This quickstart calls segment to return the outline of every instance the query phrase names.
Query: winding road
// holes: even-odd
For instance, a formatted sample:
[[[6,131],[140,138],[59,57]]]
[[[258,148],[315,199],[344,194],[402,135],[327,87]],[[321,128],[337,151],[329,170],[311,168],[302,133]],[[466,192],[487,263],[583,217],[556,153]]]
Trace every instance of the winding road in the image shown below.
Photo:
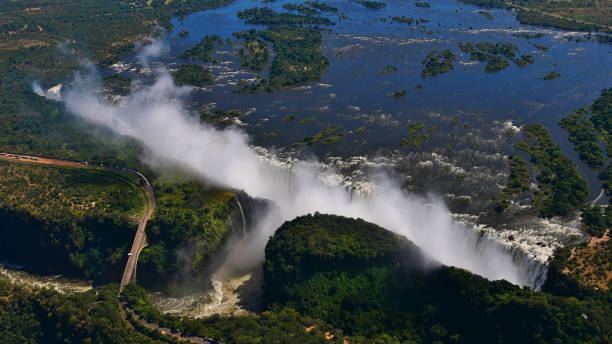
[[[601,192],[600,193],[594,200],[589,203],[592,205],[597,205],[597,204],[605,195],[605,188],[602,188]],[[607,203],[607,198],[606,200],[606,205]]]

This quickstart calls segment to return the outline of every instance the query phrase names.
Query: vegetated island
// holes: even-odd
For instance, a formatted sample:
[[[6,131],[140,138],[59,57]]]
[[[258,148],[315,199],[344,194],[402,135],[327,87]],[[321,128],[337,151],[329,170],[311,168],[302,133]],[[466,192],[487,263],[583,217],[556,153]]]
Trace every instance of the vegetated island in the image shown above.
[[[198,64],[181,64],[178,68],[173,74],[175,81],[177,85],[186,85],[184,84],[192,85],[198,87],[202,87],[210,83],[213,78],[211,73],[209,69],[202,66]]]
[[[589,167],[601,170],[599,176],[602,180],[607,192],[612,192],[612,165],[604,157],[604,152],[599,144],[600,140],[604,145],[608,157],[612,151],[612,89],[603,89],[599,97],[590,106],[580,108],[559,122],[559,125],[568,132],[568,138],[573,144],[580,157]]]
[[[547,129],[537,123],[523,127],[528,140],[516,143],[515,148],[525,151],[531,155],[531,160],[537,170],[537,181],[542,187],[535,195],[533,202],[534,209],[538,210],[541,216],[547,217],[556,216],[565,216],[583,204],[588,192],[586,182],[579,173],[576,165],[562,153],[560,147],[553,142]]]
[[[238,17],[242,19],[248,24],[268,25],[266,30],[253,30],[235,34],[240,38],[244,38],[253,48],[253,52],[249,53],[250,58],[243,53],[241,59],[244,65],[261,70],[267,60],[267,55],[263,42],[271,43],[276,55],[269,68],[269,77],[260,79],[253,83],[242,82],[239,92],[252,93],[261,90],[272,90],[292,86],[319,79],[329,65],[329,61],[319,50],[322,38],[321,30],[317,25],[334,25],[328,18],[290,13],[278,13],[266,7],[246,9],[238,13]],[[262,40],[257,42],[257,38]]]
[[[496,42],[498,43],[480,42],[475,44],[471,42],[464,43],[460,42],[458,44],[463,53],[470,53],[470,60],[487,62],[485,69],[485,73],[495,73],[503,70],[510,66],[510,61],[512,61],[518,66],[522,68],[535,62],[535,61],[531,55],[522,55],[517,58],[518,48],[516,45],[508,42]]]
[[[433,76],[451,71],[453,68],[453,63],[456,59],[456,55],[452,53],[451,49],[445,49],[438,53],[438,50],[434,50],[428,53],[427,57],[421,62],[424,67],[421,73],[421,77]]]
[[[561,75],[559,72],[553,71],[545,75],[540,79],[544,80],[553,80],[561,77]]]
[[[211,56],[215,49],[215,44],[223,45],[223,40],[220,36],[216,35],[206,35],[200,42],[193,47],[184,51],[178,55],[178,58],[183,59],[198,60],[207,63],[215,63],[218,61]]]
[[[423,1],[417,1],[416,3],[415,1],[415,6],[423,8],[431,8],[431,4],[428,3]]]
[[[381,9],[385,7],[386,7],[386,3],[377,1],[361,0],[351,0],[351,1],[361,5],[369,9],[378,10],[376,9]]]

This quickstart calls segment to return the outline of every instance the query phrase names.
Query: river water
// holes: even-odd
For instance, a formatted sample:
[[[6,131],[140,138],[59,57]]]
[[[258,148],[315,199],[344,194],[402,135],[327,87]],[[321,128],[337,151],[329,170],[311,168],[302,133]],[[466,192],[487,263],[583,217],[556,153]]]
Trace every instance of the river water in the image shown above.
[[[237,109],[247,113],[241,120],[257,146],[286,147],[329,126],[336,126],[346,137],[337,144],[326,146],[319,143],[307,149],[317,155],[361,155],[385,149],[397,149],[411,121],[422,120],[431,125],[437,125],[443,133],[425,142],[419,150],[431,150],[444,142],[448,119],[474,113],[482,116],[484,121],[468,121],[471,126],[489,127],[494,120],[511,120],[517,125],[539,122],[550,129],[554,139],[580,167],[590,186],[593,199],[602,187],[594,173],[580,162],[557,122],[579,107],[590,104],[603,88],[609,87],[612,81],[612,46],[589,42],[568,41],[568,37],[584,36],[578,33],[547,29],[519,24],[512,12],[505,10],[487,10],[495,19],[489,19],[480,13],[478,8],[450,0],[433,1],[430,8],[416,7],[412,1],[390,0],[384,9],[370,10],[349,1],[326,1],[329,5],[339,8],[338,14],[325,14],[336,23],[324,36],[321,52],[330,59],[330,67],[320,80],[300,87],[254,94],[234,94],[238,80],[255,78],[256,73],[241,69],[236,54],[237,46],[224,46],[214,55],[220,63],[208,64],[216,78],[212,86],[194,93],[194,109]],[[206,35],[217,34],[224,38],[233,38],[232,33],[258,27],[244,24],[236,15],[238,11],[257,6],[267,6],[283,12],[282,5],[293,1],[281,0],[266,4],[240,0],[218,9],[200,12],[173,22],[175,31],[168,36],[170,52],[156,61],[172,68],[178,61],[174,56],[195,44]],[[521,54],[531,54],[536,62],[523,68],[512,65],[503,71],[492,74],[484,73],[484,63],[473,63],[458,47],[458,42],[510,42],[518,46]],[[429,51],[450,48],[458,57],[453,71],[433,77],[421,78],[422,61]],[[392,22],[389,17],[402,16],[428,19],[421,31],[416,26]],[[543,33],[544,37],[537,39],[516,38],[517,33]],[[562,78],[547,81],[540,78],[551,71],[560,72]],[[397,90],[407,90],[407,96],[397,99],[384,96]],[[397,72],[383,76],[380,72],[387,64],[397,66]],[[316,116],[316,121],[307,125],[297,125],[299,120]],[[281,120],[292,113],[297,115],[294,121],[288,122]],[[551,50],[543,51],[535,48],[531,43],[547,46]],[[363,125],[367,130],[358,136],[352,133]],[[183,30],[189,31],[187,38],[179,38],[178,33]],[[418,83],[424,87],[419,90],[413,89]],[[278,135],[273,137],[267,135],[278,130]],[[442,114],[437,121],[432,114]],[[135,62],[133,57],[125,62]]]
[[[14,284],[16,284],[29,289],[36,288],[43,288],[52,289],[62,293],[84,292],[92,289],[92,284],[80,279],[69,278],[59,275],[43,275],[31,273],[24,270],[22,266],[5,262],[0,262],[0,278]]]

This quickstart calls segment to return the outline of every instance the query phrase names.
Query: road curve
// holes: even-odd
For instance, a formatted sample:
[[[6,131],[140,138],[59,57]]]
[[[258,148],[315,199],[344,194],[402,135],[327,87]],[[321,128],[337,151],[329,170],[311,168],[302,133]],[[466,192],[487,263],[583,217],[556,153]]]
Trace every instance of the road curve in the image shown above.
[[[600,193],[594,200],[589,203],[592,205],[597,205],[597,204],[601,198],[605,195],[605,188],[602,188],[601,192]]]

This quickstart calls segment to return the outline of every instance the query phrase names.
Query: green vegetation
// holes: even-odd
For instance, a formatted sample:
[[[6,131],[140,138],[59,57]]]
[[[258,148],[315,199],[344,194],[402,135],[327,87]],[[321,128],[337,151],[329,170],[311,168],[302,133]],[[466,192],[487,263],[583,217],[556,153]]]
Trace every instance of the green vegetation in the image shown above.
[[[603,209],[598,206],[588,206],[583,209],[582,218],[582,222],[589,235],[597,237],[602,237],[607,229],[612,227],[612,207],[605,207],[605,214]]]
[[[397,66],[396,66],[388,64],[375,74],[378,76],[382,76],[394,74],[398,70]]]
[[[175,81],[178,85],[182,85],[186,84],[191,85],[198,87],[202,87],[208,84],[212,81],[212,75],[209,69],[197,64],[180,64],[176,72],[173,73]]]
[[[185,59],[198,60],[207,63],[211,62],[215,63],[218,61],[210,55],[215,51],[215,43],[223,46],[223,40],[220,36],[216,35],[206,35],[200,42],[190,49],[186,50],[178,55],[178,58]]]
[[[545,51],[549,51],[550,48],[547,46],[542,45],[535,43],[530,43],[532,46],[540,50]]]
[[[512,43],[504,42],[493,43],[485,42],[481,42],[474,44],[470,42],[466,43],[459,42],[458,44],[461,50],[465,53],[470,53],[470,59],[473,61],[480,61],[487,62],[485,68],[485,72],[490,73],[495,73],[505,69],[510,66],[510,61],[512,61],[518,66],[522,68],[529,64],[536,62],[531,55],[523,55],[519,58],[515,58],[518,51],[518,47]]]
[[[423,257],[418,249],[405,239],[365,221],[329,215],[314,214],[297,218],[282,225],[268,243],[264,268],[265,287],[263,296],[270,307],[292,307],[306,315],[319,318],[345,331],[351,343],[357,338],[369,338],[363,342],[412,343],[473,343],[494,341],[500,343],[539,343],[544,337],[547,342],[586,342],[603,343],[611,336],[612,327],[607,320],[612,305],[609,294],[601,293],[588,297],[564,297],[522,289],[504,281],[492,282],[461,269],[445,267],[435,267],[423,272]],[[589,321],[584,321],[582,314],[587,314]]]
[[[509,206],[511,197],[521,194],[521,193],[529,191],[530,176],[527,164],[523,159],[516,155],[510,155],[509,158],[508,164],[510,168],[510,173],[506,187],[502,191],[496,198],[498,201],[495,207],[495,212],[501,212]]]
[[[429,259],[408,240],[364,220],[316,214],[299,217],[282,225],[268,243],[264,268],[264,300],[270,310],[257,315],[222,317],[217,315],[199,319],[183,318],[161,313],[149,302],[146,291],[135,284],[127,285],[120,300],[142,320],[137,320],[126,311],[128,323],[123,319],[115,284],[72,295],[64,295],[48,290],[25,291],[0,280],[0,329],[6,343],[172,343],[173,339],[143,326],[142,321],[168,328],[182,337],[194,336],[214,338],[225,343],[409,343],[469,343],[494,341],[498,343],[539,343],[543,341],[554,343],[606,343],[612,335],[612,324],[607,320],[612,308],[611,292],[581,288],[571,278],[583,260],[568,263],[569,250],[557,253],[551,265],[551,273],[544,287],[547,292],[537,292],[515,286],[505,281],[490,281],[461,269],[431,264],[424,270],[424,265]],[[601,255],[609,251],[595,251],[588,264],[600,261],[604,268],[592,271],[599,275],[610,263],[610,257]],[[568,276],[562,272],[567,263],[572,269]],[[598,243],[602,247],[612,241]],[[580,248],[575,254],[583,256]]]
[[[0,333],[2,333],[2,342],[8,344],[39,343],[59,344],[104,343],[149,344],[176,343],[158,332],[156,336],[150,336],[139,332],[133,328],[122,318],[120,306],[117,297],[118,285],[109,285],[86,292],[66,295],[50,290],[43,289],[27,290],[0,280]]]
[[[591,120],[594,125],[596,130],[601,134],[601,138],[606,146],[608,157],[612,151],[612,105],[612,89],[603,89],[600,96],[590,107],[591,113]],[[600,174],[600,177],[603,181],[604,185],[608,190],[612,190],[612,165],[608,164]]]
[[[430,138],[431,133],[437,129],[436,124],[428,128],[424,134],[425,126],[424,122],[420,121],[415,121],[410,123],[408,133],[407,131],[408,138],[404,138],[400,139],[400,143],[401,147],[412,146],[417,149],[420,149],[422,142]]]
[[[609,27],[584,22],[575,20],[565,19],[539,12],[527,10],[519,10],[517,14],[517,18],[521,23],[530,25],[559,28],[568,30],[585,31],[589,32],[602,30],[605,31],[610,31]]]
[[[586,183],[579,173],[575,164],[563,154],[559,146],[553,142],[547,129],[538,124],[532,124],[524,128],[528,140],[517,143],[516,148],[526,151],[531,155],[531,160],[537,169],[537,180],[542,188],[536,195],[533,206],[540,211],[541,216],[548,217],[558,215],[566,215],[581,205],[587,195]]]
[[[241,62],[241,67],[248,68],[258,71],[260,71],[264,69],[269,59],[269,50],[265,42],[257,38],[255,29],[241,33],[234,33],[239,38],[244,38],[248,54],[245,53],[245,50],[242,46],[239,50],[238,54]]]
[[[335,143],[339,141],[343,138],[343,135],[337,135],[333,136],[330,136],[323,140],[323,144],[326,145],[330,145]]]
[[[320,14],[320,12],[304,4],[297,5],[295,4],[283,4],[283,8],[290,11],[295,11],[305,15],[313,15]]]
[[[355,134],[360,134],[365,132],[366,128],[362,126],[363,127],[358,128],[355,132]]]
[[[284,118],[283,117],[283,122],[287,122],[292,121],[296,118],[297,115],[296,114],[293,114],[289,115]]]
[[[211,113],[205,112],[200,113],[200,121],[210,123],[231,123],[234,118],[238,118],[243,115],[241,111],[237,110],[233,110],[225,111],[219,109],[215,109],[215,111]]]
[[[417,1],[416,3],[415,1],[415,6],[425,8],[431,8],[431,5],[429,3],[421,1]]]
[[[311,118],[306,118],[299,121],[299,124],[306,124],[311,123],[316,121],[318,119],[315,117],[309,117]]]
[[[406,95],[406,91],[404,90],[398,90],[391,93],[384,95],[387,97],[391,97],[398,98],[402,97]]]
[[[456,58],[456,57],[449,49],[445,49],[439,53],[435,50],[431,51],[422,62],[424,68],[420,75],[423,77],[432,76],[447,72],[452,70],[453,66],[452,64]]]
[[[590,113],[584,108],[580,108],[559,122],[559,125],[568,132],[570,141],[574,144],[574,148],[579,154],[581,159],[590,167],[598,169],[603,167],[604,163],[604,157],[602,148],[599,145],[595,127],[590,117]]]
[[[139,186],[138,178],[128,174],[103,169],[45,166],[0,160],[0,238],[1,257],[25,266],[34,266],[70,276],[84,277],[99,282],[119,280],[146,198]]]
[[[180,184],[155,181],[153,185],[157,196],[157,206],[154,214],[147,227],[147,237],[149,244],[141,253],[138,266],[139,280],[143,285],[159,288],[164,288],[162,281],[168,281],[176,272],[181,271],[181,276],[189,276],[196,281],[206,267],[210,259],[233,229],[232,223],[240,224],[240,217],[236,202],[236,193],[207,188],[194,182]]]
[[[237,16],[249,24],[268,25],[266,30],[248,31],[248,35],[252,38],[259,37],[264,41],[269,42],[273,45],[276,55],[270,67],[269,79],[261,79],[257,82],[252,84],[243,84],[240,91],[250,93],[265,89],[272,90],[318,80],[329,66],[329,60],[320,53],[319,49],[322,37],[321,30],[315,27],[309,27],[309,25],[334,25],[329,19],[310,15],[301,15],[289,13],[278,13],[266,7],[243,10]],[[261,58],[257,60],[256,66],[263,66],[262,62],[267,55],[264,50]]]
[[[396,16],[392,17],[392,19],[393,21],[406,24],[411,25],[414,23],[414,18],[410,17],[406,17],[403,15],[400,17]]]
[[[179,36],[182,38],[186,38],[189,34],[189,31],[185,30],[181,30],[183,31],[179,32]]]
[[[248,24],[253,24],[266,25],[271,27],[305,25],[334,25],[328,18],[319,17],[311,15],[301,15],[289,13],[278,13],[267,7],[255,7],[253,8],[244,10],[238,13],[238,18],[243,19]]]
[[[320,53],[319,49],[321,42],[321,32],[315,29],[297,28],[286,28],[288,29],[271,30],[265,31],[261,36],[272,43],[277,54],[270,68],[269,85],[272,89],[300,84],[320,79],[322,75],[329,66],[329,60]]]
[[[606,145],[609,155],[612,151],[612,88],[602,90],[599,98],[592,104],[590,109],[592,114],[591,119],[596,128],[602,135],[603,140]]]
[[[67,75],[82,67],[81,60],[86,59],[100,66],[109,66],[133,51],[136,44],[152,33],[156,34],[156,27],[171,29],[171,18],[227,4],[226,0],[192,0],[178,1],[148,0],[122,1],[75,0],[58,1],[35,0],[26,2],[18,1],[0,1],[0,30],[18,26],[18,31],[10,35],[4,32],[0,41],[0,104],[0,150],[41,156],[61,158],[81,161],[94,160],[140,168],[140,145],[129,139],[113,137],[108,131],[86,124],[81,120],[64,113],[61,104],[41,98],[32,92],[31,85],[32,80],[40,80],[43,87],[51,87],[65,80]],[[103,82],[113,90],[115,85],[123,89],[120,93],[126,94],[129,82],[117,80]]]
[[[315,134],[314,136],[310,137],[306,137],[304,138],[304,142],[309,145],[311,145],[317,142],[322,139],[326,138],[330,136],[336,132],[337,128],[333,126],[331,126]],[[335,142],[339,140],[340,139],[334,139],[335,141],[327,143],[326,144],[334,143]]]
[[[248,315],[244,316],[222,317],[216,315],[200,319],[182,318],[170,315],[161,314],[157,309],[150,304],[146,291],[134,284],[129,284],[124,290],[121,296],[126,305],[146,321],[179,331],[187,335],[193,335],[201,337],[210,337],[228,344],[271,343],[311,343],[315,344],[332,343],[344,343],[343,331],[335,330],[320,320],[302,316],[291,309],[286,309],[264,312],[259,316]],[[334,337],[326,340],[326,333]]]
[[[337,13],[338,11],[339,10],[335,7],[329,6],[328,4],[316,1],[306,1],[305,4],[311,7],[321,11],[324,12]]]
[[[551,80],[556,79],[561,77],[561,74],[555,71],[553,71],[549,73],[541,78],[543,80]]]
[[[553,1],[504,0],[459,0],[462,2],[473,5],[489,8],[493,8],[514,9],[518,10],[517,19],[524,24],[554,27],[569,30],[574,30],[591,32],[596,31],[610,31],[612,24],[612,3],[607,0],[601,0],[597,2],[595,7],[592,3],[576,0],[570,0],[561,2]]]
[[[603,181],[604,187],[609,191],[612,186],[612,165],[605,166],[604,154],[602,149],[599,145],[600,139],[605,144],[608,156],[612,150],[612,137],[609,132],[612,132],[612,120],[610,119],[612,112],[612,89],[603,89],[600,96],[588,109],[583,107],[577,110],[567,117],[561,120],[559,124],[568,132],[570,141],[574,144],[574,149],[580,154],[580,158],[591,167],[598,169],[603,168],[599,176]]]
[[[488,19],[490,20],[494,20],[494,16],[490,13],[486,11],[477,11]]]
[[[521,68],[523,68],[530,64],[533,64],[535,61],[531,55],[521,55],[521,57],[519,58],[514,60],[515,64]]]
[[[354,2],[363,6],[367,8],[377,10],[375,9],[380,9],[386,7],[386,3],[376,1],[362,0],[351,0]]]
[[[0,230],[0,257],[27,266],[35,266],[44,271],[91,279],[98,283],[119,280],[144,206],[144,201],[148,201],[137,177],[121,172],[98,168],[59,167],[0,161],[0,218],[3,224]],[[148,246],[142,251],[139,261],[139,280],[147,285],[163,288],[159,281],[168,281],[176,271],[189,271],[196,279],[231,229],[230,215],[235,223],[240,223],[235,194],[203,187],[196,183],[173,184],[154,180],[153,185],[157,198],[157,208],[147,227]],[[249,206],[242,200],[246,210]]]
[[[521,33],[517,33],[513,34],[513,36],[526,39],[537,39],[541,38],[545,36],[545,34],[540,32],[531,34],[532,33],[524,32],[519,32]]]

